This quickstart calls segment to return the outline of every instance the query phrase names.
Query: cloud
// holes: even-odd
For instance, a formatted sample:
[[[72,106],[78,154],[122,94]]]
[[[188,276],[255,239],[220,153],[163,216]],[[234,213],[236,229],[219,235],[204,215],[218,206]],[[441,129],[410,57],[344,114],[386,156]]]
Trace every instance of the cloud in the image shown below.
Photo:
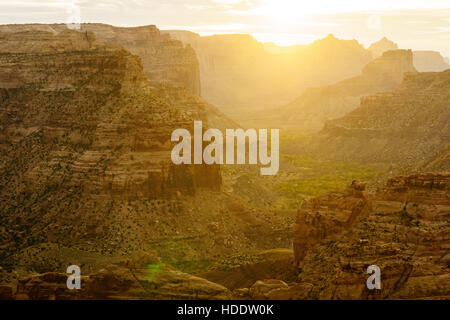
[[[289,41],[311,41],[331,33],[344,38],[355,38],[367,44],[384,36],[402,43],[404,47],[435,49],[450,55],[450,44],[441,40],[450,34],[450,5],[447,1],[437,0],[379,0],[375,1],[345,0],[316,0],[310,1],[294,0],[111,0],[1,0],[0,5],[0,24],[38,22],[45,23],[66,22],[70,14],[67,9],[74,4],[80,8],[80,17],[82,22],[99,22],[122,26],[131,26],[155,24],[162,27],[173,26],[201,33],[252,33],[262,39],[266,36],[272,41],[278,38],[285,44]],[[379,19],[371,19],[375,14]]]

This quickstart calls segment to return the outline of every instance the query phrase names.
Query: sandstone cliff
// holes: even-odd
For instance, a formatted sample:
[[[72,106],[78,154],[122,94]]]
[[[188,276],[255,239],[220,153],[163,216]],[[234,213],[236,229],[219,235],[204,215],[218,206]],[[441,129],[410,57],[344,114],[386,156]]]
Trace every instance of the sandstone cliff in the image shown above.
[[[413,52],[414,67],[420,72],[440,72],[450,68],[450,65],[440,53],[436,51],[429,51],[419,50]],[[384,36],[380,41],[373,43],[368,49],[372,54],[374,58],[380,57],[383,53],[387,51],[399,49],[397,44],[389,40]]]
[[[286,294],[302,293],[305,298],[320,299],[436,299],[440,298],[447,299],[450,295],[450,279],[448,246],[450,234],[448,219],[450,212],[449,192],[450,174],[424,174],[407,177],[394,178],[374,196],[369,198],[357,196],[361,204],[357,205],[354,193],[361,194],[361,185],[354,186],[346,195],[340,193],[338,197],[332,194],[311,201],[299,211],[296,229],[294,235],[294,250],[301,269],[298,281],[304,287],[309,284],[309,292],[298,292],[298,284],[292,285],[290,291],[286,288]],[[369,265],[376,265],[381,268],[382,290],[367,290],[366,283],[368,276],[366,270]]]
[[[322,129],[324,124],[327,120],[339,118],[358,107],[362,96],[387,90],[401,83],[404,73],[409,72],[416,72],[413,63],[412,52],[405,50],[386,51],[382,56],[366,65],[362,70],[362,75],[344,80],[333,85],[306,89],[304,93],[294,101],[281,109],[281,113],[277,112],[279,119],[280,126],[287,127],[292,130],[308,133],[316,132]]]
[[[361,106],[341,118],[327,122],[325,127],[317,137],[313,138],[307,147],[311,152],[324,155],[331,158],[358,161],[419,166],[427,161],[438,152],[448,146],[450,133],[449,128],[450,70],[439,73],[424,73],[406,74],[404,80],[401,85],[389,91],[361,98]]]
[[[374,58],[377,58],[383,55],[384,52],[399,49],[397,44],[394,42],[390,40],[385,37],[384,37],[377,42],[371,44],[368,49],[371,53]]]
[[[183,88],[161,83],[147,81],[140,59],[118,45],[103,44],[90,32],[65,31],[57,34],[41,31],[0,34],[0,137],[1,163],[0,196],[1,200],[0,235],[2,239],[0,259],[3,266],[19,266],[40,271],[55,271],[75,257],[89,257],[90,251],[99,254],[98,260],[113,253],[125,254],[132,251],[152,247],[150,239],[166,232],[165,228],[159,228],[157,215],[162,215],[161,220],[170,219],[182,210],[179,201],[180,195],[193,195],[201,188],[218,191],[222,185],[218,166],[174,166],[171,161],[171,132],[177,128],[192,128],[193,120],[202,120],[207,128],[209,105]],[[220,115],[214,110],[215,118]]]
[[[143,68],[148,79],[152,81],[160,81],[165,82],[179,86],[184,86],[196,95],[200,95],[200,80],[199,67],[196,55],[192,48],[184,45],[179,41],[171,39],[170,36],[161,33],[156,26],[152,25],[132,28],[124,28],[103,24],[81,24],[81,32],[92,32],[102,41],[109,44],[120,44],[131,53],[139,56],[142,60]],[[30,24],[28,25],[0,25],[0,33],[11,33],[34,30],[50,32],[54,34],[67,30],[66,24],[54,24],[48,25]]]

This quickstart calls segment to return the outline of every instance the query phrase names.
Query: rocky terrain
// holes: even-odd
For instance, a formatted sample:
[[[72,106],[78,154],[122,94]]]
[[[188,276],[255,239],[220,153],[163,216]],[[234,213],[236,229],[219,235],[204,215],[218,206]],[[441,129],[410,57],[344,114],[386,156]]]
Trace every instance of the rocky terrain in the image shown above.
[[[150,251],[116,263],[82,278],[82,290],[70,291],[66,289],[67,274],[49,273],[18,279],[17,275],[3,273],[3,279],[9,276],[11,283],[0,285],[0,298],[5,299],[219,299],[405,299],[448,299],[450,295],[449,243],[450,235],[448,218],[450,213],[449,191],[450,174],[430,174],[393,178],[373,196],[366,195],[364,184],[354,182],[345,191],[332,193],[312,199],[300,207],[294,230],[294,252],[280,249],[263,252],[250,263],[230,269],[214,268],[200,278],[180,272],[161,262],[154,252]],[[377,265],[381,268],[382,290],[368,290],[366,286],[367,275],[366,270],[369,265]]]
[[[204,48],[203,54],[196,53],[201,65],[226,72],[225,78],[210,79],[215,86],[242,73],[229,66],[251,71],[246,81],[262,78],[252,89],[262,90],[266,76],[281,66],[310,72],[308,81],[337,81],[350,76],[370,60],[370,53],[355,41],[343,41],[330,36],[303,48],[286,48],[278,53],[268,53],[262,44],[247,36],[199,37],[189,34],[192,49],[152,26],[136,28],[120,28],[99,24],[85,24],[80,31],[67,30],[64,25],[36,25],[0,26],[0,287],[0,299],[372,299],[449,298],[449,238],[450,190],[448,129],[450,72],[416,73],[411,50],[392,50],[367,64],[361,75],[332,85],[306,91],[301,109],[313,111],[313,106],[330,113],[319,121],[342,116],[326,122],[324,130],[312,137],[281,135],[280,174],[272,177],[261,177],[257,166],[174,166],[170,160],[172,130],[179,128],[193,129],[193,120],[202,120],[205,128],[234,128],[240,126],[199,96],[198,64],[193,49]],[[382,291],[366,290],[367,266],[375,264],[382,268]],[[77,264],[82,270],[82,290],[68,290],[66,267]],[[380,173],[371,164],[404,168],[408,174],[384,181],[395,172],[392,168],[374,183]],[[267,62],[267,68],[254,73],[259,64]],[[361,182],[356,179],[371,180],[370,188]],[[237,83],[227,89],[232,97]],[[176,39],[186,34],[171,32]],[[316,67],[317,61],[330,62]]]
[[[94,33],[97,38],[108,44],[120,44],[131,53],[140,57],[142,62],[145,74],[149,80],[154,81],[165,82],[179,86],[183,86],[190,90],[193,94],[200,95],[200,80],[199,67],[196,54],[190,46],[185,46],[179,41],[171,39],[167,34],[162,34],[158,28],[153,25],[131,28],[119,27],[103,24],[91,23],[93,24],[81,24],[81,31]],[[29,24],[27,25],[0,25],[0,33],[15,33],[19,31],[41,31],[48,32],[55,34],[68,30],[66,24],[53,24],[49,25],[37,24]]]
[[[0,282],[16,281],[37,273],[64,272],[69,264],[78,264],[86,275],[94,274],[113,263],[117,263],[140,252],[157,250],[162,262],[187,270],[203,269],[220,257],[269,249],[274,246],[287,247],[292,239],[281,227],[293,219],[293,214],[279,215],[267,205],[255,207],[246,202],[246,195],[232,190],[239,188],[241,183],[230,177],[223,177],[219,166],[174,166],[170,159],[172,130],[179,128],[192,130],[193,120],[202,120],[205,127],[236,127],[233,123],[216,109],[184,88],[163,82],[148,82],[140,58],[125,50],[121,45],[104,43],[92,33],[65,30],[59,33],[31,30],[0,34],[0,130],[1,168],[0,193],[2,214],[0,218],[0,265],[6,273],[1,278]]]
[[[151,251],[137,255],[130,259],[124,260],[114,265],[110,265],[91,275],[81,277],[81,290],[68,290],[66,283],[68,278],[68,274],[52,272],[34,275],[17,281],[17,285],[0,285],[0,300],[65,300],[94,299],[98,300],[115,299],[130,299],[134,300],[147,299],[199,299],[203,300],[210,299],[227,299],[231,297],[231,292],[224,287],[201,278],[178,271],[168,265],[162,264],[156,253]]]
[[[385,52],[382,56],[372,61],[363,68],[360,76],[347,79],[332,85],[306,89],[301,96],[289,104],[279,109],[279,112],[274,112],[277,124],[281,127],[307,134],[319,131],[323,128],[324,124],[327,120],[336,119],[345,115],[359,106],[361,97],[393,88],[401,83],[406,72],[416,72],[413,63],[413,56],[411,50],[395,50]]]
[[[324,299],[423,299],[435,298],[448,299],[450,294],[449,243],[450,232],[448,218],[450,213],[449,190],[450,174],[423,174],[406,177],[393,178],[371,198],[364,194],[364,186],[355,184],[345,192],[332,194],[312,200],[299,211],[294,237],[294,249],[297,262],[301,269],[298,282],[311,284],[311,289],[305,297]],[[381,268],[382,286],[381,290],[367,291],[366,283],[367,275],[366,270],[369,265],[376,265]]]
[[[401,85],[391,90],[362,98],[360,106],[343,117],[338,119],[328,121],[321,132],[309,145],[309,151],[319,153],[331,158],[342,159],[351,159],[364,162],[410,165],[421,166],[443,149],[447,148],[449,143],[450,91],[450,70],[438,73],[407,73]]]
[[[6,263],[9,253],[21,254],[21,250],[45,242],[69,246],[73,244],[103,250],[98,245],[101,237],[105,248],[129,246],[130,242],[124,241],[122,232],[113,229],[118,227],[128,201],[146,201],[139,204],[152,207],[157,211],[178,211],[177,201],[171,197],[178,194],[194,194],[198,188],[220,190],[221,180],[219,168],[213,166],[175,167],[170,160],[171,144],[170,140],[171,132],[177,128],[191,128],[194,119],[207,121],[208,105],[183,89],[164,84],[147,82],[140,60],[119,46],[102,44],[92,33],[66,31],[56,35],[46,32],[28,31],[3,35],[0,62],[1,137],[2,161],[1,171],[2,225],[13,226],[2,249],[2,263]],[[162,199],[150,204],[151,199]],[[123,204],[114,206],[116,200]],[[130,224],[127,231],[132,236]]]

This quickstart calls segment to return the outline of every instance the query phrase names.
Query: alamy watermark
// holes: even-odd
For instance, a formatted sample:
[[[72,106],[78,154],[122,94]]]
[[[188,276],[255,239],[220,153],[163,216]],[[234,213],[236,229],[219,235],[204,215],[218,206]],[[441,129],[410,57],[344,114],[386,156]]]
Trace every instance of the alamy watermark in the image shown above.
[[[373,290],[375,289],[380,290],[381,288],[381,270],[379,266],[375,265],[372,265],[367,268],[367,273],[372,275],[367,279],[366,285],[369,290]]]
[[[246,164],[248,159],[248,164],[255,165],[260,164],[265,167],[260,168],[261,175],[276,175],[279,169],[279,129],[271,129],[270,134],[271,142],[269,146],[268,141],[268,129],[259,129],[258,133],[255,129],[249,129],[245,131],[242,129],[226,129],[225,136],[225,142],[223,133],[217,129],[208,129],[203,134],[203,128],[202,121],[194,121],[194,131],[193,144],[191,133],[186,129],[177,129],[172,133],[171,142],[180,142],[172,148],[171,158],[174,165],[187,164],[205,164],[209,165],[216,164]],[[204,141],[209,143],[206,147],[202,146]],[[192,156],[192,145],[194,150]],[[248,155],[246,151],[248,145]],[[270,145],[270,155],[268,151]]]
[[[81,288],[81,270],[79,266],[75,265],[70,265],[67,269],[66,273],[70,274],[70,275],[67,280],[66,284],[68,289],[70,290],[74,290],[75,289],[80,290]]]

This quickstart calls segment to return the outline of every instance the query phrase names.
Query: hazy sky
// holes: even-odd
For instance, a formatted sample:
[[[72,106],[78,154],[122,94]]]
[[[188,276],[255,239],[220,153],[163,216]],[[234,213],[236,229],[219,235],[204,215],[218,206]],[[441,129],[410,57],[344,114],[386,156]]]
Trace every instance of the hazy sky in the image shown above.
[[[171,0],[0,0],[0,24],[38,22],[44,23],[69,22],[79,19],[83,22],[100,22],[123,26],[130,26],[155,24],[161,29],[182,29],[194,31],[203,35],[218,33],[249,33],[261,41],[272,41],[281,45],[300,43],[309,43],[330,33],[345,39],[356,39],[366,45],[385,36],[398,43],[401,48],[424,49],[437,50],[446,56],[450,56],[450,0],[308,0]]]

